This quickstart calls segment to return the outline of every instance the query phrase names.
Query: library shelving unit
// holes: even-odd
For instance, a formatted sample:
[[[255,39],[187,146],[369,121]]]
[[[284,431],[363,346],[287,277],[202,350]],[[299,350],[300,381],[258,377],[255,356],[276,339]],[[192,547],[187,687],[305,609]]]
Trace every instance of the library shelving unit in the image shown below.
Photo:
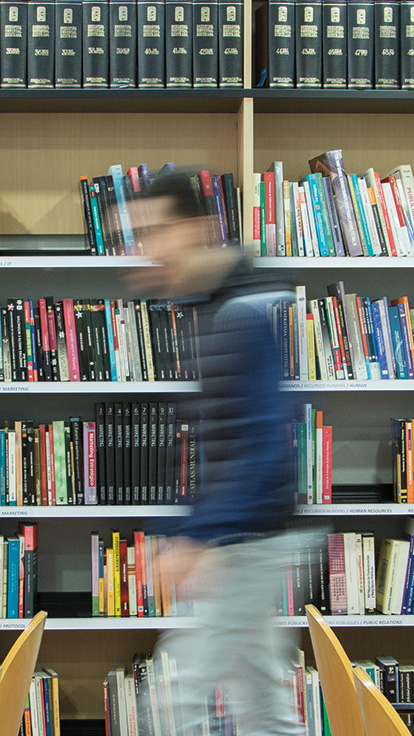
[[[383,175],[394,166],[412,160],[413,91],[324,91],[251,89],[252,3],[245,1],[244,88],[232,90],[0,90],[1,143],[0,212],[0,299],[18,295],[68,297],[127,296],[129,287],[123,276],[134,268],[137,295],[143,268],[154,268],[154,264],[139,258],[55,256],[49,246],[57,241],[65,251],[83,230],[77,185],[79,175],[95,176],[117,162],[127,167],[146,161],[154,170],[167,162],[233,172],[243,191],[243,223],[246,245],[252,233],[253,171],[265,171],[273,160],[283,160],[286,179],[298,180],[308,171],[307,160],[328,149],[343,148],[346,169],[361,172],[373,164]],[[153,648],[158,630],[197,624],[187,619],[96,620],[80,614],[74,618],[48,618],[39,661],[53,665],[60,677],[62,718],[71,720],[71,733],[82,733],[81,721],[94,722],[103,718],[102,682],[112,664],[130,661],[133,652]],[[414,412],[413,382],[394,381],[380,386],[368,382],[343,388],[338,385],[286,386],[304,394],[310,389],[313,405],[323,408],[334,427],[334,470],[336,483],[390,483],[389,418]],[[0,509],[1,531],[6,534],[14,533],[19,517],[40,519],[39,590],[46,594],[90,591],[90,532],[94,529],[105,535],[115,525],[127,533],[148,514],[183,514],[187,509],[151,509],[138,507]],[[274,270],[275,276],[307,285],[309,298],[326,294],[326,284],[342,277],[348,290],[392,297],[407,294],[414,302],[413,259],[262,259],[257,259],[255,266]],[[199,389],[196,385],[156,384],[100,384],[88,385],[0,385],[2,417],[29,417],[41,421],[75,412],[91,415],[98,391],[102,401],[125,394],[174,396],[174,392]],[[340,629],[341,639],[350,657],[373,657],[378,651],[379,631],[382,652],[414,660],[414,643],[402,630],[414,624],[414,617],[333,617],[331,623]],[[299,508],[300,515],[315,516],[339,529],[375,529],[379,536],[401,533],[405,515],[414,508],[387,505],[362,507]],[[5,653],[25,621],[1,620],[0,655]],[[304,620],[293,617],[274,624],[300,629],[306,654],[311,658],[309,638],[303,630]],[[30,247],[39,243],[44,255],[12,255],[14,242]]]

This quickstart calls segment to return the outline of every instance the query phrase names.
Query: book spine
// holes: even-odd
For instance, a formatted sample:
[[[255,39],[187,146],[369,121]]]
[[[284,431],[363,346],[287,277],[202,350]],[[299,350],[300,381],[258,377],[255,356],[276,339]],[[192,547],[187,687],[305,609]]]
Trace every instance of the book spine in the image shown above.
[[[55,0],[55,88],[79,88],[82,84],[82,0],[72,0],[68,3],[63,0]]]
[[[400,40],[401,44],[400,51],[400,62],[401,66],[400,73],[400,81],[402,89],[410,89],[414,88],[414,0],[401,0],[400,5]]]
[[[69,371],[70,381],[79,381],[80,377],[78,353],[74,309],[73,299],[63,299],[62,302],[68,353]]]
[[[347,84],[347,3],[343,0],[339,2],[333,2],[330,0],[324,0],[323,5],[323,88],[346,88]]]
[[[110,87],[137,87],[137,9],[135,1],[121,2],[121,0],[109,0],[109,66],[110,72],[109,83]]]
[[[26,0],[19,0],[16,2],[0,2],[0,9],[1,40],[0,49],[0,83],[2,88],[13,87],[27,87],[27,25],[28,19],[27,14],[28,4]]]
[[[218,0],[219,62],[218,66],[219,70],[219,87],[243,87],[243,40],[244,30],[243,17],[244,9],[242,0],[237,0],[233,3],[228,0]]]
[[[164,42],[165,32],[165,13],[164,0],[155,0],[155,2],[148,2],[148,0],[137,0],[138,42],[138,86],[142,88],[165,87],[165,46]]]
[[[374,41],[375,57],[375,88],[382,89],[399,88],[400,84],[400,4],[395,0],[385,2],[384,0],[376,0],[375,5],[375,37]]]
[[[55,45],[55,2],[41,2],[37,0],[28,0],[28,7],[27,83],[29,88],[53,88],[55,79],[54,71]]]
[[[331,615],[342,615],[347,614],[346,575],[345,566],[344,543],[343,534],[328,534],[328,541],[329,569],[330,601]]]
[[[296,86],[299,88],[320,88],[322,85],[322,5],[321,1],[306,2],[302,0],[297,0],[296,5]]]
[[[183,88],[192,86],[193,74],[193,65],[192,44],[193,40],[192,25],[192,17],[193,11],[192,0],[185,0],[181,3],[177,0],[165,0],[165,54],[166,76],[166,86]]]
[[[373,88],[374,84],[374,0],[367,0],[360,2],[357,0],[348,0],[348,87],[366,89]]]
[[[104,88],[108,87],[109,79],[109,13],[107,0],[82,0],[82,9],[83,27],[82,31],[83,39],[83,87],[97,87]]]
[[[194,88],[205,87],[217,88],[218,84],[218,15],[217,0],[193,0],[193,84]]]
[[[269,87],[295,87],[295,3],[290,0],[283,2],[279,0],[269,0],[268,7],[268,69],[267,71]]]

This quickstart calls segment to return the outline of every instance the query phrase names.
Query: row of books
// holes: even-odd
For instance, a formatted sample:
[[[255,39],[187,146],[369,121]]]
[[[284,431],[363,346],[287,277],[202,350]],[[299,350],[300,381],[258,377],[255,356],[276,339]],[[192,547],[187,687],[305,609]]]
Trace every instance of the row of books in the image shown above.
[[[317,156],[309,161],[311,172],[298,181],[290,181],[284,177],[283,162],[273,161],[267,172],[254,174],[253,228],[254,252],[256,256],[351,257],[365,256],[370,257],[386,256],[395,257],[405,257],[414,255],[414,183],[411,164],[397,165],[383,178],[371,167],[364,172],[347,174],[344,165],[342,150],[336,149]]]
[[[297,500],[299,504],[332,504],[332,443],[333,439],[332,426],[323,424],[323,410],[317,410],[308,402],[304,407],[302,421],[293,421],[289,426],[295,483],[297,490]]]
[[[80,417],[71,417],[69,421],[57,420],[35,426],[32,420],[26,421],[18,420],[0,429],[0,506],[45,506],[114,504],[118,505],[191,504],[196,497],[200,474],[197,424],[176,418],[175,402],[144,402],[96,403],[95,408],[95,421],[82,421]]]
[[[130,167],[124,176],[121,165],[110,165],[107,175],[95,176],[90,183],[85,175],[79,178],[79,185],[85,229],[87,250],[92,255],[152,255],[145,241],[146,228],[136,202],[142,192],[147,192],[156,178],[169,170],[174,170],[174,162],[168,162],[160,170],[150,171],[147,164]],[[233,173],[211,174],[207,168],[191,177],[194,190],[200,204],[200,209],[207,215],[213,215],[210,221],[212,230],[211,235],[212,242],[224,246],[241,244],[241,201],[240,188],[234,186]]]
[[[140,653],[133,654],[131,666],[115,666],[110,669],[103,683],[103,689],[105,720],[105,736],[135,736],[144,733],[148,736],[163,736],[167,734],[175,735],[181,732],[182,726],[179,673],[177,669],[177,662],[164,649],[158,648],[157,655]],[[204,713],[203,733],[206,727],[206,733],[214,733],[220,736],[229,733],[239,734],[235,720],[230,711],[228,689],[221,684],[217,684],[204,696],[204,702],[200,704],[200,713]]]
[[[9,298],[0,308],[0,381],[9,382],[64,381],[116,381],[195,380],[199,379],[198,352],[197,308],[189,305],[181,305],[176,302],[136,299],[125,302],[121,299],[64,299],[55,301],[53,297],[34,299]]]
[[[344,282],[339,281],[327,286],[328,296],[307,301],[305,285],[296,286],[296,301],[291,304],[286,300],[274,309],[273,322],[281,340],[281,375],[286,380],[360,381],[375,380],[414,379],[414,342],[413,337],[414,311],[405,295],[388,301],[386,295],[373,300],[368,297],[346,292]]]
[[[37,609],[38,522],[19,522],[18,531],[15,535],[6,536],[0,533],[0,589],[1,599],[0,604],[1,618],[32,618]]]
[[[411,2],[396,0],[389,2],[374,0],[313,0],[309,3],[298,0],[271,0],[256,12],[256,29],[258,50],[256,67],[257,83],[263,85],[264,70],[267,66],[266,85],[272,87],[385,89],[414,88],[413,40],[410,31],[413,21],[413,7]]]
[[[92,616],[125,617],[129,616],[148,617],[193,615],[193,605],[183,586],[177,587],[172,576],[167,569],[172,542],[163,535],[151,535],[139,530],[134,530],[132,543],[122,536],[117,528],[112,533],[111,547],[105,546],[103,540],[96,531],[91,534],[92,588]]]
[[[175,0],[128,0],[122,3],[117,0],[68,0],[55,0],[43,3],[38,0],[20,1],[16,3],[7,2],[3,4],[0,18],[2,39],[0,63],[1,86],[38,88],[123,87],[155,88],[160,87],[243,87],[243,0],[231,3],[227,0],[186,0],[182,3]]]
[[[60,736],[61,731],[60,724],[59,681],[58,675],[55,670],[49,667],[45,667],[35,671],[32,677],[21,726],[18,736]]]

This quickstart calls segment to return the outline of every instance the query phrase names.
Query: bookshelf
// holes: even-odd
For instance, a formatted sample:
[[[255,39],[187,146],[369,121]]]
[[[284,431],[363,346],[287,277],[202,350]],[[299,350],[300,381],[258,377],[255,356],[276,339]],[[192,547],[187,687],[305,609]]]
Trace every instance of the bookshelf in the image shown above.
[[[203,164],[212,169],[234,171],[236,183],[243,188],[243,223],[247,241],[252,230],[252,172],[266,170],[272,160],[284,160],[287,177],[293,180],[307,172],[307,159],[330,148],[342,147],[347,168],[361,170],[374,163],[381,173],[412,157],[413,91],[328,91],[251,89],[251,3],[245,2],[245,88],[233,90],[0,90],[0,118],[2,124],[0,198],[0,247],[12,249],[17,242],[76,244],[83,229],[77,184],[80,173],[92,176],[118,161],[126,169],[131,163],[145,161],[154,169],[173,159],[179,165]],[[119,621],[81,617],[48,620],[39,661],[52,664],[60,676],[62,718],[75,721],[103,718],[102,682],[110,666],[117,662],[129,662],[134,650],[154,647],[158,629],[195,625],[187,619],[137,620]],[[405,413],[414,383],[398,381],[383,386],[369,382],[355,385],[327,384],[286,385],[287,390],[314,392],[332,414],[334,426],[345,417],[345,424],[336,437],[339,482],[362,474],[365,482],[390,481],[387,453],[389,411]],[[42,560],[48,593],[56,586],[64,591],[88,589],[89,535],[92,527],[131,529],[139,518],[172,516],[172,510],[133,507],[2,509],[1,528],[12,533],[19,518],[38,518],[41,522]],[[16,294],[100,297],[106,290],[117,296],[123,291],[122,269],[136,269],[138,285],[141,269],[155,266],[144,258],[3,255],[0,249],[0,271],[7,271],[0,283],[1,299]],[[390,296],[406,293],[414,300],[412,281],[414,259],[311,259],[262,259],[254,264],[298,283],[306,283],[315,296],[325,293],[325,285],[339,276],[359,291],[369,283],[371,289],[382,290],[385,278]],[[0,385],[2,412],[11,417],[30,411],[35,419],[51,417],[56,408],[80,412],[85,406],[91,408],[98,392],[106,397],[148,393],[169,396],[176,392],[200,390],[197,384],[156,384]],[[349,654],[368,657],[377,652],[378,626],[384,650],[413,658],[414,647],[399,629],[414,626],[414,617],[327,617],[330,624],[341,629],[341,640]],[[357,516],[365,526],[401,530],[405,514],[414,514],[414,507],[389,505],[359,507],[341,505],[298,509],[299,516],[335,519],[338,528],[352,529]],[[5,653],[24,622],[0,621],[0,653]],[[276,620],[274,625],[304,629],[305,619]],[[303,630],[303,645],[310,661],[310,642]],[[173,515],[187,514],[189,509],[181,506]],[[380,401],[370,394],[380,391]]]

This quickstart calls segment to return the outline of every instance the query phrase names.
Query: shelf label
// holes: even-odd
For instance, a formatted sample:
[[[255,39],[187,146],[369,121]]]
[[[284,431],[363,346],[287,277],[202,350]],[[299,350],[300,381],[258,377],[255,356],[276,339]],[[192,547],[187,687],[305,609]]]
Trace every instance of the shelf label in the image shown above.
[[[317,380],[315,381],[302,382],[302,381],[281,382],[280,385],[281,390],[286,391],[302,391],[317,390],[324,391],[328,390],[341,391],[366,390],[371,385],[384,382],[375,381],[371,382],[343,381],[321,381]]]
[[[12,383],[9,383],[5,384],[1,384],[0,387],[0,392],[7,393],[25,393],[29,392],[29,386],[15,386],[14,387]]]
[[[0,268],[6,268],[14,266],[13,261],[0,260]]]
[[[0,629],[21,630],[27,629],[26,628],[26,624],[22,622],[19,622],[13,619],[13,620],[8,621],[2,620],[4,621],[0,621]]]
[[[0,517],[4,518],[5,517],[15,517],[28,516],[29,512],[28,508],[18,506],[20,507],[9,509],[5,509],[4,507],[0,507]]]

